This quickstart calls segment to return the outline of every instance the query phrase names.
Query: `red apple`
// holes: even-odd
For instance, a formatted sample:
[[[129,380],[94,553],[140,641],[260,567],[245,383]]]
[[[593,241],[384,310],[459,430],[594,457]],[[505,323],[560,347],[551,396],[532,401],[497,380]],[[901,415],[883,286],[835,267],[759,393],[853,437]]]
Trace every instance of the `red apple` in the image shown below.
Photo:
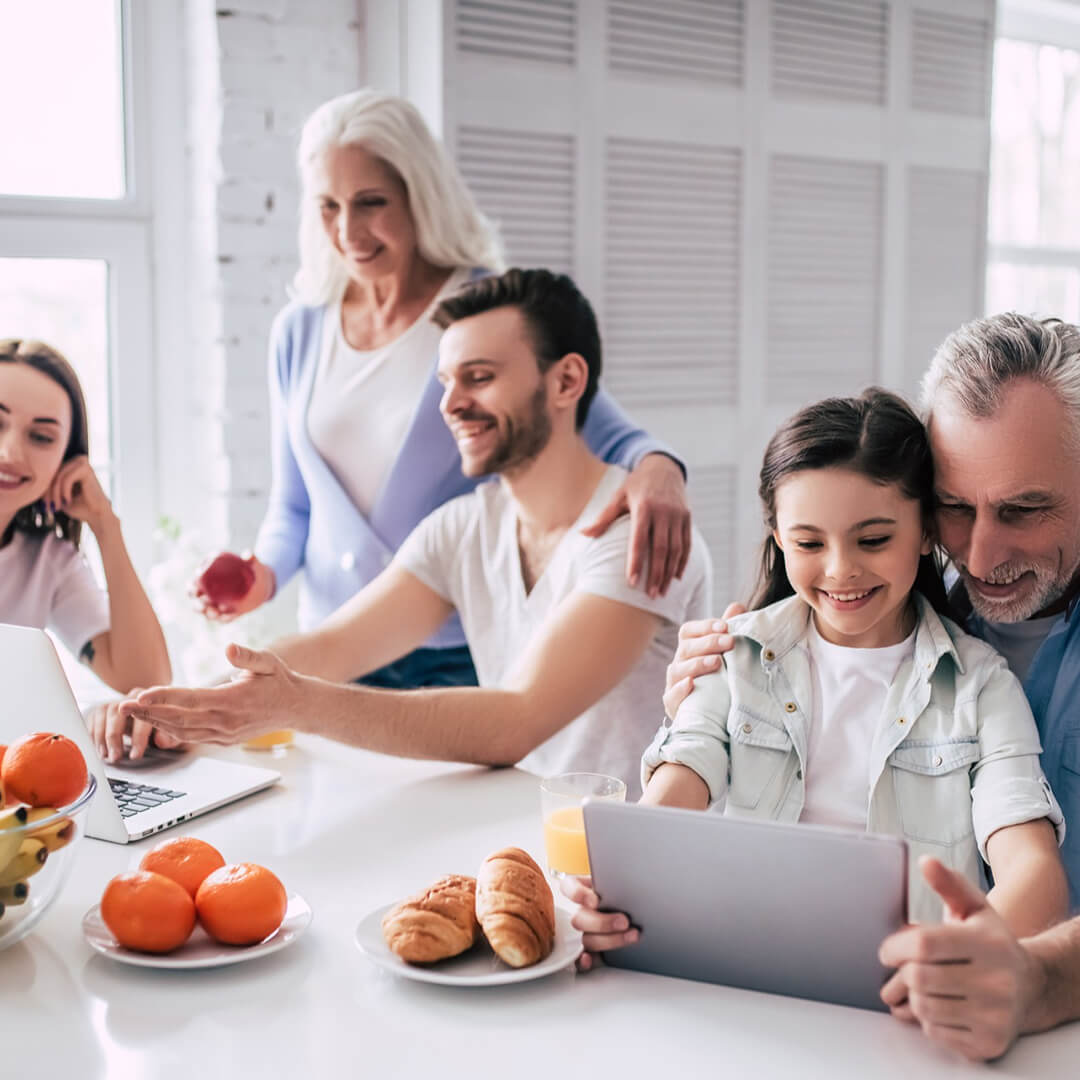
[[[198,583],[198,592],[204,596],[209,603],[221,611],[227,611],[233,605],[241,601],[249,592],[255,581],[255,570],[248,561],[234,554],[225,552],[213,559],[200,576]]]

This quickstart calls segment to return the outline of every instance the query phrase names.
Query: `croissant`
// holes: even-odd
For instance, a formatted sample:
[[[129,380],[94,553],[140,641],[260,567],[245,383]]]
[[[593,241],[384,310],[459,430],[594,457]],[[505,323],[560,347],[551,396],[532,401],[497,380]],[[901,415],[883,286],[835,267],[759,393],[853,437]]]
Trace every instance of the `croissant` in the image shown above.
[[[537,963],[552,952],[555,934],[554,897],[541,869],[529,855],[519,848],[511,847],[500,850],[487,857],[481,865],[477,879],[476,914],[483,932],[496,955],[510,966],[518,968]]]
[[[391,950],[409,964],[427,964],[458,955],[471,947],[477,939],[479,931],[475,910],[476,896],[476,878],[452,874],[440,878],[425,890],[398,903],[385,914],[381,923],[384,939]]]

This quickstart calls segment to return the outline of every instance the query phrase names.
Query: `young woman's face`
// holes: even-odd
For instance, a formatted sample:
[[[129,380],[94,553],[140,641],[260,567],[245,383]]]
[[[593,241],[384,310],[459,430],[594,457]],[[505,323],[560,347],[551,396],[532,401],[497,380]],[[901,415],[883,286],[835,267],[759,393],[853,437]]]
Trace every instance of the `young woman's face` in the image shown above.
[[[331,243],[342,259],[349,277],[359,282],[405,273],[417,252],[416,230],[405,187],[399,176],[380,159],[356,143],[329,148],[317,162],[311,177],[311,188],[319,202],[322,224]]]
[[[43,497],[61,465],[71,432],[72,416],[70,401],[65,389],[48,376],[24,363],[0,362],[0,520],[4,528],[17,511]]]
[[[931,543],[925,533],[918,501],[907,497],[896,484],[880,484],[849,468],[834,467],[796,472],[781,482],[776,493],[776,541],[783,551],[788,578],[796,593],[812,607],[818,630],[827,641],[852,647],[881,647],[900,642],[911,629],[908,600],[916,575],[920,556],[931,551]]]

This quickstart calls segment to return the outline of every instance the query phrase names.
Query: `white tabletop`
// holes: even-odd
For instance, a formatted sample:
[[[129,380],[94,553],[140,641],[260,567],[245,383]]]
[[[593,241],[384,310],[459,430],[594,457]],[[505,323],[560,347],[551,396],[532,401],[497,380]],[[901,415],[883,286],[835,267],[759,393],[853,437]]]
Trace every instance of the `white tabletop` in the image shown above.
[[[183,829],[218,846],[228,861],[255,861],[269,866],[313,907],[315,921],[302,939],[274,955],[229,967],[194,971],[165,971],[125,966],[92,952],[81,936],[81,920],[113,874],[133,867],[154,839],[126,847],[84,839],[65,891],[31,935],[0,954],[1,1075],[155,1080],[165,1078],[368,1076],[373,1077],[636,1077],[661,1066],[672,1075],[738,1078],[950,1078],[979,1075],[1052,1078],[1076,1075],[1080,1054],[1080,1024],[1024,1040],[993,1067],[973,1066],[928,1044],[917,1031],[880,1014],[601,967],[582,977],[568,970],[521,985],[476,989],[434,986],[401,979],[376,967],[352,943],[357,924],[368,913],[448,872],[473,873],[485,854],[512,843],[542,855],[537,778],[514,770],[496,771],[390,759],[303,737],[282,759],[231,749],[224,755],[281,768],[284,781],[275,788],[186,824]]]

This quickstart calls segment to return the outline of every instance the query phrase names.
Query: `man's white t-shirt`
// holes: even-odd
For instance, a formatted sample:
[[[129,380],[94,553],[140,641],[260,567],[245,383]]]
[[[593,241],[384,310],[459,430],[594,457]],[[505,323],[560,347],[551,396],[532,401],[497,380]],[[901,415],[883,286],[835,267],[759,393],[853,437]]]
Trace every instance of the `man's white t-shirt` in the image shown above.
[[[870,754],[887,694],[903,661],[914,653],[915,630],[900,643],[880,648],[853,648],[830,643],[820,635],[811,617],[806,640],[810,655],[813,690],[812,716],[808,737],[804,800],[800,821],[865,830],[868,818]]]
[[[454,270],[424,312],[391,343],[374,350],[356,350],[343,338],[341,302],[330,306],[324,316],[316,376],[307,413],[308,430],[311,441],[362,515],[369,517],[390,471],[399,453],[435,363],[442,330],[430,320],[437,304],[468,281],[468,269]]]
[[[100,587],[83,555],[72,543],[51,533],[34,537],[16,529],[10,542],[0,549],[0,622],[53,631],[73,655],[78,656],[86,643],[110,627],[108,596]]]
[[[703,539],[695,529],[691,554],[683,578],[673,580],[666,596],[650,598],[641,587],[631,587],[626,580],[626,561],[631,532],[628,517],[619,518],[603,536],[593,539],[580,535],[627,477],[626,470],[610,465],[587,506],[560,542],[532,591],[526,595],[521,570],[516,509],[508,488],[498,480],[482,484],[472,493],[447,502],[419,524],[398,552],[394,561],[454,605],[459,613],[482,687],[500,686],[513,671],[553,611],[572,594],[584,591],[659,615],[663,621],[633,670],[608,694],[521,760],[519,766],[541,776],[585,770],[618,776],[627,782],[629,800],[640,796],[639,762],[663,712],[662,700],[667,666],[675,651],[679,626],[684,620],[705,617],[711,603],[711,565]],[[579,646],[587,651],[593,644],[583,639]]]

